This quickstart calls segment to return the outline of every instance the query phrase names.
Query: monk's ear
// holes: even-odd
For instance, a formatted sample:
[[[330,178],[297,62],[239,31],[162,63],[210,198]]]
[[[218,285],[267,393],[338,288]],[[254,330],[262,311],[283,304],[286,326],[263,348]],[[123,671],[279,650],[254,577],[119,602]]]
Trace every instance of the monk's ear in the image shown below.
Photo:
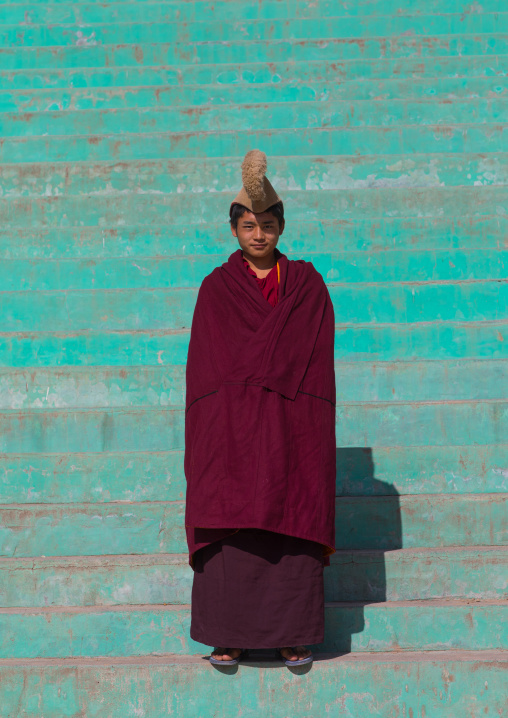
[[[285,221],[283,218],[280,222],[279,220],[279,236],[282,235],[285,227]]]
[[[239,236],[237,234],[237,230],[232,224],[230,225],[231,231],[233,236],[235,237]]]

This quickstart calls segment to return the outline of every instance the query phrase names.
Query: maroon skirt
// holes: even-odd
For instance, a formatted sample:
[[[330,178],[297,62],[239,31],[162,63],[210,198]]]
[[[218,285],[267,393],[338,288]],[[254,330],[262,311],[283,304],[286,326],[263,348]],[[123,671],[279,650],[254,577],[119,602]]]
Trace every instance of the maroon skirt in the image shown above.
[[[218,647],[261,649],[321,643],[324,637],[324,601],[322,545],[315,542],[259,529],[241,529],[236,533],[202,548],[195,552],[191,610],[191,638],[203,644]]]

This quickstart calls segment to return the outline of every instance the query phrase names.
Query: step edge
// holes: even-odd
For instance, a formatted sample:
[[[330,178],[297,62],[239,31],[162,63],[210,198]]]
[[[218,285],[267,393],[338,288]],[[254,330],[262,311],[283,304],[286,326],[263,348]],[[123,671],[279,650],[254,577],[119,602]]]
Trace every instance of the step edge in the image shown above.
[[[152,613],[190,611],[191,604],[117,604],[106,606],[56,606],[34,607],[0,607],[0,615],[35,615],[66,614],[70,615],[87,614],[122,613]],[[325,602],[325,608],[350,608],[354,609],[365,608],[380,610],[384,609],[419,608],[458,608],[462,607],[481,608],[488,606],[508,607],[508,598],[484,599],[458,599],[435,598],[431,599],[421,599],[377,602],[373,601]]]
[[[31,570],[42,569],[47,565],[61,568],[78,566],[83,567],[97,568],[117,565],[122,566],[136,565],[141,566],[169,565],[188,564],[188,554],[181,552],[176,553],[146,554],[122,554],[55,556],[12,557],[0,556],[0,570],[8,570],[13,567],[25,568]],[[486,557],[490,554],[502,554],[508,556],[508,545],[486,545],[448,546],[444,545],[437,547],[409,547],[389,550],[377,549],[337,549],[334,555],[336,558],[347,557],[384,557],[388,554],[396,559],[406,557],[426,558],[434,554],[441,559],[446,558],[448,554],[482,554]]]
[[[357,652],[341,654],[325,653],[315,653],[315,663],[367,663],[448,662],[472,662],[508,664],[508,650],[498,649],[472,650],[462,650],[457,650],[369,652]],[[72,667],[81,668],[135,666],[150,666],[201,665],[208,667],[208,661],[201,655],[157,654],[159,655],[110,657],[106,656],[88,657],[46,658],[0,658],[0,668],[15,667]],[[273,667],[274,661],[249,661],[250,665]]]
[[[116,140],[121,137],[124,145],[133,138],[147,140],[156,138],[165,139],[176,138],[175,141],[198,136],[214,139],[229,136],[233,137],[244,136],[249,137],[253,134],[251,129],[199,130],[195,130],[138,132],[73,134],[69,135],[12,135],[3,138],[3,145],[15,143],[27,143],[35,140],[48,141],[88,140],[92,138],[99,141]],[[276,128],[266,128],[259,130],[257,134],[264,134],[268,136],[285,133],[291,133],[295,136],[299,133],[316,134],[320,133],[330,135],[339,129],[343,132],[352,133],[375,131],[384,136],[390,131],[399,132],[406,129],[433,130],[440,132],[451,129],[456,130],[479,129],[487,131],[497,130],[508,127],[508,122],[494,121],[488,123],[478,122],[453,122],[441,124],[437,122],[425,124],[415,122],[395,124],[388,127],[380,125],[299,128],[292,126]],[[290,190],[291,194],[317,192],[326,192],[326,190]],[[212,193],[219,196],[231,194],[227,191]],[[471,188],[480,189],[490,188],[489,184]],[[436,186],[431,189],[446,190],[446,187]],[[185,194],[196,195],[190,192],[178,194],[179,198]],[[24,162],[14,163],[9,164],[25,164]],[[49,197],[53,201],[56,197]],[[47,160],[48,163],[56,160]],[[334,193],[335,190],[327,190]],[[383,189],[394,189],[384,187]]]
[[[120,509],[141,506],[185,506],[185,499],[169,500],[133,501],[121,500],[102,502],[53,502],[31,503],[12,503],[0,504],[0,511],[43,511],[49,509],[57,510],[78,511],[88,508],[93,511]],[[411,502],[416,500],[429,501],[434,498],[443,501],[457,502],[461,499],[474,503],[497,501],[506,501],[508,497],[508,491],[499,491],[495,492],[469,493],[431,493],[367,495],[340,495],[335,497],[336,504],[359,501],[377,504],[383,501],[391,504],[394,500]],[[103,409],[94,409],[94,413],[113,413],[109,408]],[[8,412],[0,412],[0,416],[3,414],[14,413],[15,409]],[[492,546],[501,547],[507,544],[489,544]],[[81,413],[81,411],[70,410],[66,413]],[[131,409],[131,413],[136,413],[140,409]],[[64,412],[56,412],[47,410],[47,414]],[[508,404],[508,400],[503,400],[499,403]],[[253,526],[249,527],[243,526],[242,528],[260,528]],[[494,446],[494,444],[487,444],[481,446]],[[36,556],[19,558],[38,558]],[[493,403],[480,401],[475,403]],[[431,547],[417,547],[421,548],[433,548]],[[27,412],[16,412],[20,414]],[[211,526],[209,528],[220,528]],[[222,528],[232,528],[226,526]],[[475,544],[466,544],[470,546]]]

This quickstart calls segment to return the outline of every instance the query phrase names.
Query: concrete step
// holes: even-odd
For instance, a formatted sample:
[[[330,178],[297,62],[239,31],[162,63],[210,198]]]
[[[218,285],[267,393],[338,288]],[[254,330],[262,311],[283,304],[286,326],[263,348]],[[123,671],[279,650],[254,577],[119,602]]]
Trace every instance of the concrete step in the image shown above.
[[[3,478],[0,484],[0,504],[94,503],[159,501],[162,497],[170,502],[184,499],[186,485],[183,468],[183,450],[150,452],[131,450],[120,452],[56,453],[0,454],[0,472]],[[508,492],[508,476],[504,468],[508,459],[508,444],[481,446],[475,444],[471,446],[426,446],[359,448],[338,448],[337,454],[336,496],[382,496],[444,494],[454,495],[467,494],[501,493]]]
[[[203,278],[228,259],[229,252],[222,255],[201,255],[176,258],[142,257],[95,259],[92,264],[89,259],[60,259],[4,260],[0,266],[0,286],[3,291],[53,291],[174,288],[181,289],[199,287]],[[385,252],[375,257],[366,252],[326,253],[306,254],[305,259],[313,265],[327,283],[339,282],[343,285],[370,283],[461,282],[505,280],[508,270],[508,249],[421,251],[415,249]],[[299,255],[288,255],[290,259],[299,259]]]
[[[231,21],[231,2],[222,0],[218,2],[185,2],[116,2],[102,3],[85,1],[72,4],[65,2],[51,2],[46,4],[25,1],[6,4],[2,9],[1,24],[78,24],[83,25],[95,23],[127,22],[131,23],[176,21],[184,23],[199,21],[204,22]],[[434,0],[425,2],[421,0],[397,2],[393,0],[383,0],[375,4],[371,2],[359,2],[352,7],[337,4],[331,0],[322,0],[319,6],[298,0],[271,0],[260,5],[236,3],[234,13],[235,21],[264,20],[302,18],[319,18],[341,16],[345,18],[361,18],[373,16],[399,15],[420,16],[440,13],[440,5]],[[448,13],[465,13],[472,12],[467,0],[451,0],[447,8]],[[480,13],[502,12],[505,8],[501,0],[488,0],[482,3]]]
[[[232,197],[238,190],[241,158],[184,158],[167,160],[104,162],[13,164],[3,166],[0,196],[6,199],[74,196],[84,194],[116,198],[123,193],[156,194],[232,192]],[[330,190],[373,189],[381,187],[405,188],[505,186],[508,176],[508,153],[472,154],[416,153],[410,157],[379,154],[368,156],[271,156],[268,171],[273,184],[281,194],[294,190]],[[499,243],[493,244],[495,229],[503,221],[500,216],[496,225],[492,224],[488,234],[480,227],[477,232],[457,238],[460,225],[452,232],[443,219],[437,220],[433,235],[420,221],[417,242],[405,236],[404,246],[397,246],[397,238],[391,233],[390,244],[394,249],[436,249],[437,226],[442,225],[441,248],[468,250],[475,239],[477,249],[499,248]],[[354,249],[347,226],[342,227],[340,234],[330,220],[322,225],[319,236],[311,221],[302,219],[303,227],[291,226],[291,233],[285,234],[279,241],[290,249],[301,247],[306,238],[305,250],[315,255]],[[212,231],[215,242],[205,241],[196,225],[193,245],[185,248],[181,255],[231,253],[234,240],[224,232],[224,225],[214,222]],[[163,245],[155,232],[142,248],[137,246],[135,236],[122,248],[117,241],[115,258],[129,250],[129,255],[150,256],[150,247],[154,256],[163,256],[177,251],[169,236]],[[69,255],[68,243],[77,252],[86,252],[86,234],[84,230],[79,242],[73,242],[72,235],[54,245],[63,230],[52,232],[53,257]],[[32,231],[24,237],[24,244],[32,249],[33,257],[42,256],[49,243]],[[111,251],[112,236],[108,243],[96,243],[91,256],[99,257]],[[0,230],[0,252],[8,248],[5,230]],[[326,228],[334,226],[333,246],[326,235]],[[378,237],[378,245],[367,247],[372,250],[382,250],[383,237]],[[12,239],[12,253],[21,242],[21,237],[17,236]],[[367,248],[365,238],[364,245],[356,247],[361,251]],[[389,221],[382,234],[390,232]],[[416,217],[411,227],[416,228]]]
[[[187,554],[145,555],[138,555],[0,559],[0,604],[4,607],[81,606],[109,606],[123,604],[190,604],[193,571],[189,566]],[[331,558],[331,565],[324,570],[325,601],[383,601],[422,600],[442,598],[505,599],[508,586],[508,547],[443,547],[438,549],[401,549],[387,552],[362,550],[338,551]]]
[[[432,97],[435,101],[451,99],[497,98],[507,92],[508,78],[497,73],[494,65],[485,77],[473,77],[465,79],[459,69],[455,67],[458,77],[444,77],[420,78],[415,70],[411,78],[388,77],[381,79],[351,79],[339,82],[309,82],[297,81],[293,78],[286,82],[249,84],[245,83],[230,85],[230,92],[225,84],[181,87],[168,85],[166,75],[144,79],[152,79],[156,85],[146,87],[131,85],[111,87],[111,76],[106,74],[98,79],[107,86],[95,87],[82,87],[83,80],[78,77],[74,79],[75,86],[47,89],[46,82],[49,78],[45,75],[37,79],[31,75],[0,75],[0,112],[22,112],[56,110],[108,109],[225,105],[231,101],[231,90],[237,104],[324,100],[370,100],[376,96],[385,99],[423,100]],[[24,89],[12,89],[13,80],[23,84]],[[115,76],[115,81],[129,81],[128,77]],[[272,154],[280,154],[279,149],[275,148]],[[332,150],[326,154],[336,154]]]
[[[502,133],[504,124],[474,124],[454,125],[403,125],[388,128],[376,127],[360,127],[347,129],[337,132],[335,128],[327,128],[260,130],[256,133],[242,131],[135,134],[125,135],[120,139],[115,135],[103,135],[6,138],[0,148],[0,160],[4,163],[46,162],[121,161],[158,159],[238,156],[249,150],[254,142],[266,149],[267,154],[307,155],[326,154],[371,154],[400,155],[405,146],[426,147],[427,152],[448,153],[508,152],[508,141]],[[208,218],[217,221],[217,200],[215,200],[215,212]],[[482,207],[476,214],[487,214],[493,210]],[[447,190],[456,191],[454,187],[441,189],[443,196],[447,196]],[[182,193],[179,201],[188,203],[189,198]],[[427,210],[426,216],[436,217],[436,211]],[[231,198],[228,192],[224,207],[229,207]],[[87,221],[91,224],[97,222],[93,214]],[[130,225],[133,221],[128,214],[124,221]],[[157,221],[165,222],[164,214],[160,213]],[[486,192],[497,188],[483,187],[481,191]],[[479,202],[482,196],[477,191],[474,196]],[[316,218],[316,210],[307,217]],[[470,188],[464,188],[463,192],[465,197]],[[414,214],[414,208],[410,205],[409,210]],[[204,199],[200,198],[199,208]],[[463,211],[456,216],[464,216]],[[290,203],[288,209],[294,210]]]
[[[146,406],[177,406],[185,403],[185,367],[180,364],[154,367],[68,367],[0,369],[0,410],[12,410],[71,408],[104,408]],[[500,399],[508,399],[508,368],[505,360],[471,360],[462,359],[427,362],[335,362],[337,403],[347,402],[454,401]]]
[[[500,33],[508,33],[508,12],[433,14],[419,16],[417,20],[412,15],[341,17],[339,9],[333,16],[307,19],[289,17],[282,20],[246,20],[241,22],[241,35],[243,40],[306,38],[344,38],[395,37],[410,32],[416,35],[434,35]],[[154,42],[186,42],[229,41],[238,39],[239,29],[235,23],[219,21],[170,22],[164,21],[149,22],[118,22],[83,24],[78,22],[58,25],[25,25],[21,34],[18,24],[4,25],[0,30],[0,47],[8,47],[70,45],[123,44]]]
[[[0,679],[3,687],[3,711],[8,718],[22,715],[26,718],[56,718],[80,714],[102,718],[165,718],[169,715],[177,715],[181,718],[215,715],[225,718],[237,718],[239,707],[244,718],[287,718],[316,718],[327,711],[341,718],[363,715],[391,718],[398,715],[440,718],[482,718],[486,715],[502,715],[506,708],[505,690],[508,652],[496,650],[466,651],[447,651],[352,653],[332,657],[325,654],[317,656],[310,671],[303,667],[288,669],[269,654],[253,654],[252,659],[234,668],[214,668],[201,656],[126,657],[122,658],[102,657],[83,659],[7,659],[0,661]]]
[[[52,453],[114,451],[164,451],[184,448],[184,407],[133,406],[108,408],[69,408],[17,410],[5,410],[0,413],[0,452],[15,454],[43,452]],[[506,410],[508,402],[498,399],[477,401],[374,402],[370,403],[343,402],[336,407],[336,434],[338,447],[355,447],[363,443],[364,447],[426,446],[474,446],[502,443],[506,435],[508,417]],[[425,441],[422,435],[423,430],[427,432]]]
[[[439,12],[441,8],[437,0],[359,0],[353,7],[341,7],[341,12],[346,16],[389,14],[413,14],[417,16],[433,12]],[[284,15],[289,9],[297,15],[307,12],[308,3],[304,0],[266,0],[261,7],[244,8],[240,6],[239,15],[242,19],[261,16],[266,12],[269,18],[280,14]],[[196,8],[185,8],[183,17],[193,18],[195,13],[199,20],[201,7],[206,12],[216,12],[213,8],[217,6],[217,12],[225,12],[224,6],[229,7],[228,0],[220,0],[209,7],[209,0],[195,0],[189,4]],[[479,12],[485,11],[490,12],[501,11],[503,7],[502,0],[487,0],[482,6],[474,11]],[[469,5],[462,0],[450,0],[449,8],[450,12],[472,12]],[[11,0],[8,6],[32,8],[38,8],[42,0]],[[77,0],[76,5],[78,12],[81,7],[88,8],[95,4],[98,0]],[[126,4],[126,0],[109,0],[108,4],[100,2],[101,7],[107,7],[111,5]],[[181,7],[177,0],[161,0],[161,5]],[[144,0],[140,3],[150,8],[156,0]],[[54,4],[61,2],[68,7],[68,0],[55,0]],[[323,6],[327,8],[331,0],[324,0]],[[232,19],[230,13],[226,19]],[[336,3],[332,3],[332,7],[336,7]]]
[[[474,99],[438,102],[431,98],[417,101],[395,100],[320,101],[272,103],[267,111],[267,104],[230,105],[225,115],[223,105],[168,108],[92,110],[62,111],[31,113],[2,113],[0,117],[4,137],[37,137],[75,135],[105,135],[165,132],[171,127],[171,132],[206,131],[224,131],[239,128],[250,131],[287,128],[302,129],[321,128],[391,127],[401,124],[435,125],[436,112],[439,112],[441,124],[478,124],[503,122],[508,115],[508,99]]]
[[[107,656],[145,656],[167,654],[199,654],[207,651],[205,647],[189,638],[190,610],[189,605],[173,606],[158,605],[132,606],[121,605],[100,608],[92,607],[0,608],[0,658],[53,658]],[[508,650],[508,600],[438,599],[373,603],[357,602],[325,604],[325,642],[313,648],[318,652],[357,652],[471,650]]]
[[[226,43],[220,42],[148,42],[132,44],[106,44],[65,46],[0,48],[0,64],[3,70],[101,67],[106,68],[133,66],[161,66],[191,64],[249,63],[255,57],[267,62],[312,62],[316,60],[339,62],[361,58],[375,60],[390,58],[423,58],[492,55],[508,55],[508,36],[500,33],[476,35],[456,33],[451,35],[382,37],[358,38],[299,39],[269,40],[244,40],[237,38]],[[41,11],[52,11],[60,6],[54,2],[40,7]],[[142,11],[143,7],[132,2],[120,8],[122,13],[132,7]],[[240,10],[265,7],[242,4],[234,8]],[[195,6],[191,3],[179,4],[180,11]],[[76,12],[79,6],[75,3],[69,8]],[[342,7],[343,11],[353,10],[352,5],[347,8]],[[13,8],[12,4],[3,8]]]
[[[162,195],[133,193],[117,194],[114,198],[107,195],[85,195],[56,197],[0,199],[0,209],[4,230],[23,228],[30,230],[41,230],[51,227],[60,227],[63,221],[69,227],[78,227],[84,212],[88,206],[89,222],[98,226],[121,227],[123,220],[131,226],[150,228],[166,222],[176,229],[185,224],[189,233],[190,227],[216,220],[219,212],[225,223],[233,196],[231,192],[203,192],[193,206],[192,224],[185,213],[194,196],[191,192]],[[305,219],[319,221],[321,217],[334,216],[336,220],[351,221],[371,219],[372,223],[393,216],[410,220],[417,211],[420,217],[431,219],[439,215],[475,219],[493,215],[499,203],[506,200],[508,193],[506,186],[483,186],[479,187],[433,187],[423,188],[401,187],[376,187],[371,189],[325,190],[287,190],[284,194],[285,212],[292,224]],[[7,152],[11,150],[22,151],[22,141],[12,138],[3,142]],[[238,246],[237,240],[230,235],[226,256]],[[65,138],[51,138],[53,151]],[[80,138],[72,138],[68,141],[79,149]],[[39,150],[44,144],[44,140],[32,138],[31,142],[39,143]],[[111,138],[101,138],[97,144],[106,144]],[[123,139],[124,151],[128,149],[128,141]],[[314,255],[319,245],[314,245]]]
[[[229,192],[206,192],[201,194],[190,223],[184,212],[194,194],[190,193],[162,194],[144,194],[134,192],[117,195],[113,198],[107,195],[83,195],[63,197],[0,199],[0,210],[5,231],[24,227],[28,230],[42,230],[52,227],[60,227],[63,220],[68,227],[78,227],[84,210],[89,207],[89,222],[97,226],[122,227],[122,222],[148,230],[166,220],[176,231],[184,224],[189,232],[191,225],[195,227],[216,219],[219,210],[225,223],[233,195]],[[293,224],[304,218],[318,221],[323,217],[335,215],[336,220],[353,221],[362,219],[376,222],[388,217],[411,218],[416,211],[429,220],[440,214],[451,217],[468,216],[473,219],[495,214],[497,204],[506,198],[506,188],[502,186],[480,187],[440,187],[416,188],[404,187],[377,187],[370,189],[347,189],[338,194],[336,190],[285,190],[284,197],[285,212]],[[39,142],[39,149],[55,152],[63,138],[52,138],[47,142],[55,144],[45,147],[43,141],[33,138],[25,142]],[[4,142],[7,151],[21,152],[22,140],[12,137]],[[226,255],[238,248],[238,242],[230,235]],[[86,138],[71,138],[79,151],[79,143]],[[106,144],[113,139],[103,136],[97,142]],[[129,141],[122,140],[124,151],[129,150]],[[140,134],[135,141],[142,141]],[[147,142],[155,137],[149,135]],[[315,244],[313,254],[319,246]]]
[[[255,62],[237,63],[192,64],[142,67],[138,65],[108,68],[92,67],[18,69],[0,72],[0,83],[3,90],[17,90],[82,87],[91,89],[121,86],[127,89],[138,86],[174,86],[180,93],[187,88],[188,93],[199,89],[203,92],[220,87],[223,93],[227,93],[229,105],[231,94],[236,95],[239,86],[251,87],[260,84],[279,86],[279,94],[284,93],[287,102],[290,98],[285,89],[286,84],[345,82],[362,80],[374,83],[381,80],[435,79],[466,78],[470,79],[496,76],[496,81],[506,79],[506,56],[479,56],[428,58],[382,58],[377,61],[359,58],[337,62],[319,60],[311,61],[266,62],[261,55]],[[187,100],[178,104],[203,104]],[[66,36],[74,34],[68,28],[63,31]],[[0,28],[0,44],[3,32]],[[238,103],[245,101],[237,99]],[[256,102],[251,99],[246,102]]]
[[[124,503],[6,505],[0,506],[0,555],[7,557],[66,556],[124,554],[151,554],[182,553],[187,550],[184,528],[184,501],[160,501],[156,502]],[[336,499],[336,546],[342,549],[390,549],[453,546],[504,546],[508,545],[507,506],[508,495],[504,493],[491,494],[354,497],[340,497]]]
[[[102,330],[94,327],[87,329],[68,329],[64,331],[52,331],[45,328],[38,331],[3,332],[0,344],[0,359],[4,366],[50,366],[54,364],[82,366],[89,365],[159,365],[185,362],[189,338],[189,329],[138,329]],[[500,358],[508,356],[508,344],[504,342],[508,323],[503,319],[495,321],[450,321],[400,323],[396,322],[380,324],[345,322],[336,326],[335,352],[337,357],[351,361],[398,361],[416,359],[483,358],[494,356]]]
[[[298,222],[293,222],[277,244],[281,251],[303,258],[308,254],[315,254],[317,248],[323,252],[359,251],[370,252],[373,257],[389,250],[411,249],[432,250],[504,249],[504,241],[508,228],[508,217],[492,214],[472,219],[468,216],[456,217],[381,217],[375,220],[323,218],[319,220],[301,218]],[[2,259],[79,258],[97,259],[111,257],[157,256],[164,257],[200,254],[229,255],[238,247],[227,224],[215,218],[204,225],[173,225],[173,231],[168,235],[166,226],[155,224],[149,227],[139,226],[96,226],[0,229],[0,255]],[[5,173],[12,177],[11,166]],[[469,231],[474,221],[475,232]],[[24,165],[17,166],[23,173]]]
[[[150,288],[146,289],[78,290],[61,291],[57,290],[4,292],[0,294],[0,311],[3,315],[3,332],[42,332],[47,326],[47,317],[52,315],[52,330],[58,332],[68,332],[102,326],[103,331],[148,330],[177,330],[190,327],[198,289]],[[458,313],[462,322],[506,320],[508,312],[508,283],[498,280],[477,280],[472,282],[384,283],[329,284],[328,288],[334,307],[337,324],[357,322],[367,324],[455,321]]]

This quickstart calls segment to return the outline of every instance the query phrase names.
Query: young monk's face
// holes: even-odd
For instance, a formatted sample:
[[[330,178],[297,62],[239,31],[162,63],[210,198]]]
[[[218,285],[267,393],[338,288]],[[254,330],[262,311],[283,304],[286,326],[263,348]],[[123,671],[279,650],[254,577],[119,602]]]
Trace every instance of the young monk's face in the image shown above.
[[[246,210],[238,221],[237,228],[231,227],[233,235],[237,238],[240,246],[243,251],[243,255],[253,259],[258,259],[268,257],[272,254],[277,244],[279,237],[282,233],[284,228],[284,222],[279,227],[279,220],[269,212],[255,213]]]

